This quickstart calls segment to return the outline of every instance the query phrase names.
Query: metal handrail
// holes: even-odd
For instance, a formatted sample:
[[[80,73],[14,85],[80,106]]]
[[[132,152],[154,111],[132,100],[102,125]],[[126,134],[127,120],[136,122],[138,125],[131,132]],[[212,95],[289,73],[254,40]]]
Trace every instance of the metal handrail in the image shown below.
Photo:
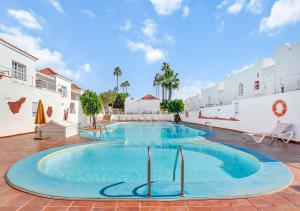
[[[151,155],[150,146],[148,146],[148,169],[147,167],[148,171],[147,169],[148,173],[147,172],[148,177],[147,175],[148,190],[147,196],[150,197],[151,197]]]
[[[208,126],[210,131],[211,133],[212,131],[212,127],[211,122],[205,122],[205,126]]]
[[[177,151],[176,156],[175,162],[173,170],[173,181],[175,181],[176,170],[178,161],[179,153],[180,151],[181,159],[181,190],[179,195],[182,197],[184,196],[184,157],[182,147],[180,146]]]

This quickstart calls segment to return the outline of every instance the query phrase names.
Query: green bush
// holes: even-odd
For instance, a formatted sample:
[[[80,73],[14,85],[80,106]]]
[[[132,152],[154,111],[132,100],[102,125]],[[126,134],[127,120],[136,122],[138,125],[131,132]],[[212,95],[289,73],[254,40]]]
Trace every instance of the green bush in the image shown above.
[[[169,101],[167,105],[168,105],[167,108],[168,112],[170,113],[174,113],[178,114],[184,111],[184,104],[182,100],[180,99],[174,99],[176,100]]]
[[[168,108],[168,101],[167,100],[163,100],[160,104],[160,109],[164,111],[166,111]]]
[[[114,108],[123,109],[124,109],[124,105],[125,101],[128,96],[128,94],[126,93],[118,93],[114,102],[113,105]]]

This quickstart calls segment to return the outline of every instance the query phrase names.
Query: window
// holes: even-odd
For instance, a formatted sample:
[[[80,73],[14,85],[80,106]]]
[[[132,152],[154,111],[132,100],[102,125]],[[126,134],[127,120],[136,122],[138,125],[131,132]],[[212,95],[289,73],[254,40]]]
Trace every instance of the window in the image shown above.
[[[12,62],[12,77],[20,80],[26,81],[26,66],[17,62],[13,61]]]
[[[211,96],[208,96],[208,104],[211,105],[212,103],[212,101]]]
[[[234,109],[235,115],[238,115],[239,113],[239,104],[240,103],[236,102],[234,104]]]
[[[38,102],[32,102],[32,111],[33,117],[35,117],[37,110]]]
[[[61,93],[63,97],[67,97],[67,87],[62,85],[61,86]]]
[[[281,93],[284,93],[285,92],[285,88],[284,84],[281,84]]]
[[[243,96],[244,94],[244,87],[243,83],[240,83],[239,86],[238,94],[239,96]]]
[[[259,90],[260,88],[260,84],[258,80],[256,82],[255,80],[254,88],[255,90]]]

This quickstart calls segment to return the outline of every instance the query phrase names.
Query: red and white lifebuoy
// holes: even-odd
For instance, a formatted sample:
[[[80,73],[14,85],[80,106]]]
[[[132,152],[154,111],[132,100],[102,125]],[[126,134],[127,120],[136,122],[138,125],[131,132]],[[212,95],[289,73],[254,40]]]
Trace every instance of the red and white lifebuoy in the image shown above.
[[[277,100],[273,103],[272,108],[273,113],[277,116],[280,117],[286,114],[287,110],[287,106],[285,102],[282,100]]]

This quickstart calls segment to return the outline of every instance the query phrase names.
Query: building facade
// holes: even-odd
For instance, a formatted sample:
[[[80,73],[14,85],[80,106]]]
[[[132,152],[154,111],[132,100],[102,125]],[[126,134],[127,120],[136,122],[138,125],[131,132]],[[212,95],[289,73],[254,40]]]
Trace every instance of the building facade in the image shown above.
[[[59,74],[54,70],[50,68],[46,68],[36,72],[36,64],[37,58],[0,38],[0,117],[0,137],[32,132],[34,132],[36,126],[34,122],[38,101],[42,99],[47,120],[62,121],[67,117],[67,121],[77,125],[80,119],[84,119],[79,101],[79,97],[84,91],[76,85],[69,79]]]
[[[191,105],[190,98],[186,99],[186,110],[191,111],[193,107],[195,111],[199,107],[203,108],[208,107],[231,104],[237,100],[250,98],[291,91],[300,90],[300,42],[292,45],[286,44],[278,47],[275,51],[275,56],[274,60],[270,58],[264,58],[259,60],[254,64],[237,72],[232,73],[225,77],[223,82],[220,82],[208,88],[201,90],[201,99],[197,104]]]

